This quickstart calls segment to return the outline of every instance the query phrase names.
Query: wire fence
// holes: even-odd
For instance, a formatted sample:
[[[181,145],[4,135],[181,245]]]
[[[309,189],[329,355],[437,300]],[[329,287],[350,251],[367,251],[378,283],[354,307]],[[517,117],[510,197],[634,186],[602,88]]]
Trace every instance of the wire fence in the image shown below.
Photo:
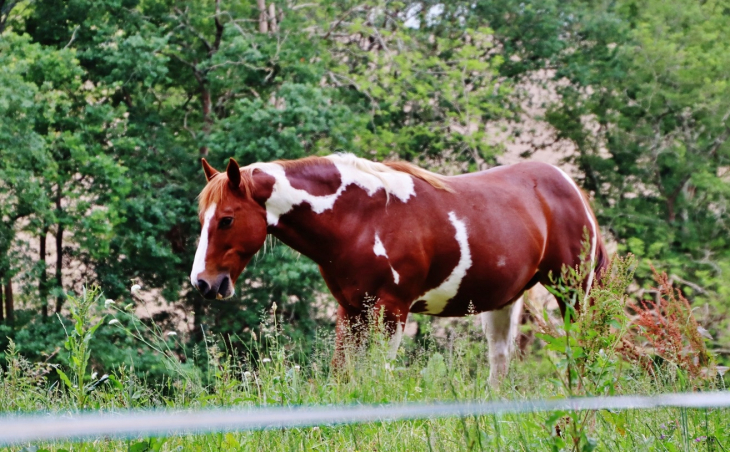
[[[142,436],[168,436],[201,433],[311,427],[322,425],[336,425],[371,422],[388,422],[420,419],[529,413],[560,411],[651,409],[669,407],[694,408],[730,408],[730,391],[717,392],[669,394],[650,396],[625,396],[509,401],[426,403],[394,405],[324,406],[282,407],[239,409],[184,410],[138,410],[119,412],[89,412],[58,414],[46,413],[0,417],[0,446],[39,441],[64,440],[80,440],[99,437],[122,438],[134,438]]]

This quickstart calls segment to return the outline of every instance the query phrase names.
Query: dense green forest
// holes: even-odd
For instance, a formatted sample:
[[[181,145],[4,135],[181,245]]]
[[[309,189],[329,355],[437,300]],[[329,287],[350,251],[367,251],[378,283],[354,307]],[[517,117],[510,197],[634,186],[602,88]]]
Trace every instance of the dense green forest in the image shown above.
[[[606,236],[639,259],[634,292],[652,287],[650,266],[666,271],[689,300],[720,356],[730,352],[730,0],[647,0],[586,1],[478,0],[448,2],[169,0],[0,0],[0,281],[2,285],[0,349],[14,339],[21,354],[40,361],[64,342],[56,314],[63,316],[67,293],[78,292],[85,283],[97,283],[116,304],[142,303],[128,291],[134,283],[167,303],[151,320],[163,328],[178,329],[173,310],[191,318],[187,344],[199,343],[208,332],[222,335],[233,348],[247,339],[260,323],[262,312],[276,302],[288,337],[307,342],[332,322],[323,312],[332,302],[321,302],[325,290],[314,263],[274,242],[248,266],[234,300],[205,303],[187,281],[199,232],[196,197],[204,183],[200,157],[219,167],[232,155],[240,164],[344,151],[375,159],[404,159],[438,171],[471,171],[496,165],[508,141],[529,135],[528,108],[536,107],[555,142],[571,144],[564,163],[578,169],[578,180],[589,193]],[[138,369],[159,370],[153,356],[139,353],[133,339],[102,327],[94,361],[107,368],[132,361]],[[535,98],[536,87],[552,94]]]

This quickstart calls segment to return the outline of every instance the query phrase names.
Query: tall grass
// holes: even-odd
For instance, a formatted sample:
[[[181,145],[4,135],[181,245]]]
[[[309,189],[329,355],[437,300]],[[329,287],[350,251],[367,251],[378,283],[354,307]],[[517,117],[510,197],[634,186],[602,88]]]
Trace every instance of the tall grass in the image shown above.
[[[89,309],[76,309],[76,338],[66,351],[83,359],[88,351],[79,347],[84,341],[93,349],[93,330],[100,322],[138,338],[140,346],[165,356],[170,376],[162,385],[148,385],[127,368],[117,369],[106,378],[88,375],[82,359],[71,369],[57,369],[68,375],[61,386],[46,365],[26,362],[12,347],[7,351],[8,368],[0,376],[0,408],[4,411],[48,409],[59,413],[86,408],[117,410],[130,408],[177,407],[312,405],[466,400],[525,399],[601,394],[650,394],[692,389],[723,389],[724,381],[713,373],[709,362],[704,372],[693,373],[668,357],[660,359],[632,314],[626,310],[625,286],[631,278],[632,259],[617,259],[601,288],[593,291],[594,304],[573,306],[582,314],[570,322],[532,307],[542,344],[514,363],[501,388],[494,390],[489,387],[485,342],[472,324],[459,333],[439,336],[427,331],[420,342],[407,339],[394,365],[389,365],[387,341],[375,327],[363,346],[349,348],[345,367],[335,371],[329,367],[334,344],[328,331],[320,334],[314,351],[302,361],[301,350],[284,335],[274,306],[254,338],[248,343],[251,353],[239,356],[226,349],[224,340],[207,331],[206,346],[189,357],[175,355],[172,345],[176,337],[134,321],[134,315],[111,303],[105,304],[96,289],[87,290],[77,302]],[[25,445],[26,450],[122,450],[147,451],[198,450],[428,450],[439,451],[464,450],[658,450],[730,450],[730,410],[660,409],[649,411],[591,411],[433,419],[265,431],[152,438],[123,441],[99,438],[92,442]],[[571,282],[571,274],[565,274],[566,285]],[[582,300],[580,290],[571,296]]]

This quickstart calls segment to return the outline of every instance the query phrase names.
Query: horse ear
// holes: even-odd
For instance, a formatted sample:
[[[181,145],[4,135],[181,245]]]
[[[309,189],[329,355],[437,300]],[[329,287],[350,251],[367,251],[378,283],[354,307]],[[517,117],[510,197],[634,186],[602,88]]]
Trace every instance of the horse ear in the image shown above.
[[[209,165],[205,158],[201,159],[203,169],[206,177],[207,181],[209,181],[215,176],[219,173],[219,172]]]
[[[234,158],[230,158],[227,168],[227,172],[229,183],[233,189],[239,189],[241,182],[241,177],[239,165],[237,163]]]

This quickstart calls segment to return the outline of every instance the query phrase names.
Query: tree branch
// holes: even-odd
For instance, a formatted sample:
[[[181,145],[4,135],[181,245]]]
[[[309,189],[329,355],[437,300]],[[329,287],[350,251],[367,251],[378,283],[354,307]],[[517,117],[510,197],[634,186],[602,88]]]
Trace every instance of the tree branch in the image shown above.
[[[0,35],[5,30],[6,24],[9,17],[11,10],[21,1],[19,0],[10,1],[4,0],[0,0]]]
[[[215,18],[214,18],[216,30],[213,46],[213,50],[209,51],[209,55],[211,55],[219,50],[222,38],[224,27],[220,20],[220,14],[221,16],[220,7],[220,0],[216,0],[215,5]]]
[[[208,52],[208,53],[212,52],[212,46],[208,40],[190,24],[186,21],[184,19],[186,12],[180,11],[179,8],[175,8],[175,12],[178,14],[177,18],[180,22],[180,26],[187,29],[196,37],[202,42]]]

